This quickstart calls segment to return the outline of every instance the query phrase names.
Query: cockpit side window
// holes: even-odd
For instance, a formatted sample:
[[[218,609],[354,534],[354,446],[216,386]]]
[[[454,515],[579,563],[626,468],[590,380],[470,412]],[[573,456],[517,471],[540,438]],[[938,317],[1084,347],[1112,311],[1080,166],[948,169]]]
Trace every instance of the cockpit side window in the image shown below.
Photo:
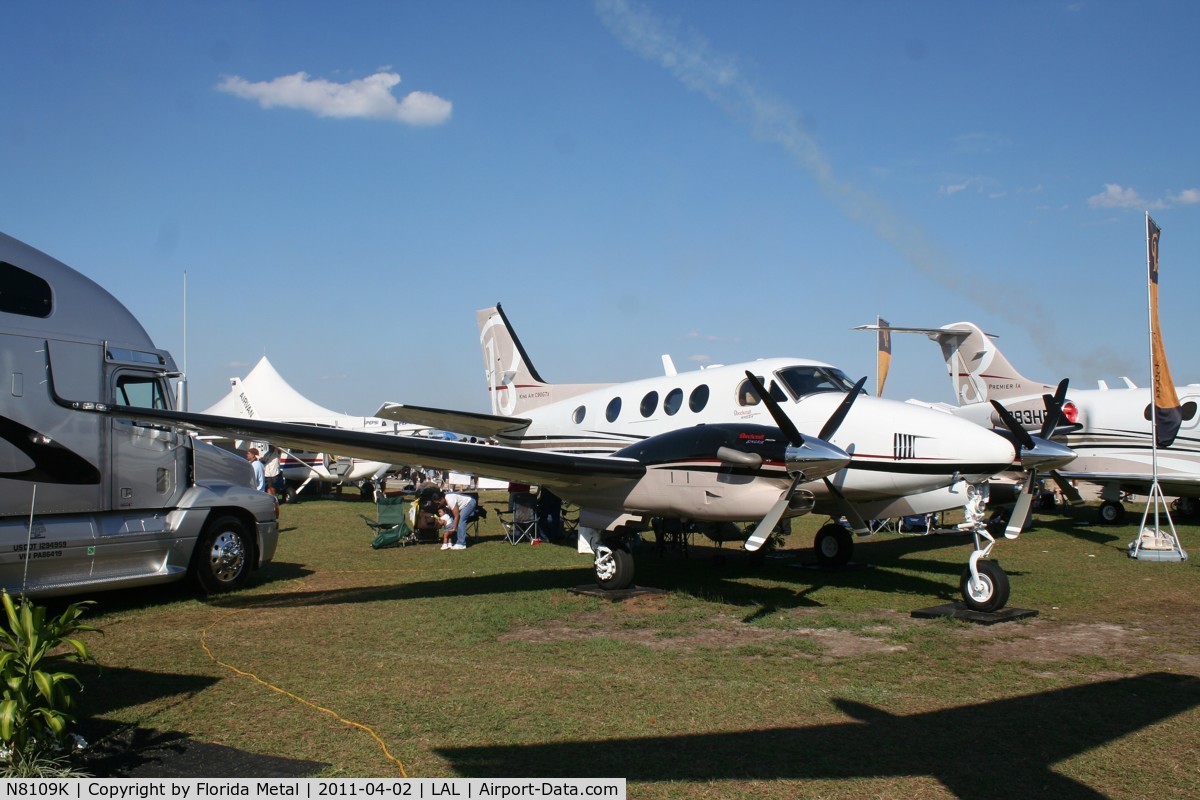
[[[754,388],[750,380],[746,378],[738,386],[736,394],[738,405],[744,407],[757,405],[762,401]]]
[[[740,383],[737,390],[737,401],[739,406],[752,406],[757,405],[762,401],[748,378]],[[789,400],[786,394],[776,381],[772,380],[768,390],[773,399],[781,403]],[[764,382],[762,376],[756,376],[760,382]]]

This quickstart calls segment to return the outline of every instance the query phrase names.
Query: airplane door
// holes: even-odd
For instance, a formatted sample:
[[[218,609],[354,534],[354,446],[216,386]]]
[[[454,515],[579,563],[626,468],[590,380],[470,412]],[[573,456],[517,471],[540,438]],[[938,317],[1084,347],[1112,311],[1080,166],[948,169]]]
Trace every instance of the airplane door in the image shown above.
[[[353,465],[353,458],[342,456],[335,456],[328,454],[322,455],[324,465],[329,474],[344,480],[351,470]]]
[[[114,418],[112,422],[110,457],[112,504],[113,510],[160,509],[175,506],[186,488],[187,450],[184,434],[164,426],[140,423]],[[165,409],[169,407],[164,379],[155,373],[121,369],[114,373],[112,386],[113,402],[136,407]]]

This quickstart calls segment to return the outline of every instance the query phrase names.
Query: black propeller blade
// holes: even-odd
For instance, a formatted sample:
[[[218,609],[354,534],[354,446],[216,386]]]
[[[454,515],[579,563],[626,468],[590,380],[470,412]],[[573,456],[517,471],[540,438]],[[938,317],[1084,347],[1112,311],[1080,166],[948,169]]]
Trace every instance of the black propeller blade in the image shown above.
[[[864,376],[855,384],[853,388],[826,422],[818,435],[822,439],[828,441],[836,432],[844,420],[853,404],[861,392],[868,376]]]
[[[1027,524],[1032,510],[1032,494],[1037,470],[1036,461],[1031,465],[1027,465],[1026,477],[1005,531],[1006,538],[1017,538]],[[1057,427],[1062,415],[1062,411],[1068,386],[1068,379],[1063,379],[1058,385],[1054,395],[1043,394],[1043,402],[1046,410],[1046,414],[1038,437],[1046,442],[1044,446],[1055,445],[1048,439]],[[1019,424],[1009,411],[997,401],[991,400],[992,405],[1002,421],[1020,447],[1028,453],[1027,459],[1032,455],[1037,446],[1031,434]],[[1056,481],[1060,477],[1055,475]]]
[[[1068,386],[1068,379],[1064,378],[1058,385],[1054,395],[1043,395],[1043,402],[1046,409],[1046,417],[1039,434],[1041,438],[1047,439],[1052,436],[1062,417],[1064,403]]]
[[[804,479],[803,473],[798,472],[793,475],[792,483],[781,495],[779,499],[754,529],[744,544],[745,550],[756,551],[761,547],[786,511],[797,488]],[[804,445],[805,439],[791,419],[775,399],[769,393],[760,380],[751,371],[746,371],[747,378],[781,431],[789,440],[793,446],[798,448]],[[865,375],[834,412],[823,427],[819,438],[825,442],[827,436],[832,436],[843,421],[866,380]]]
[[[1018,444],[1022,447],[1031,450],[1036,446],[1030,434],[1021,426],[1007,409],[997,401],[993,399],[989,401],[997,412],[1005,426],[1012,434]]]
[[[793,446],[799,447],[803,445],[804,439],[792,420],[769,393],[758,378],[749,371],[746,371],[746,375],[758,395],[767,406],[768,410],[779,428],[789,440]]]

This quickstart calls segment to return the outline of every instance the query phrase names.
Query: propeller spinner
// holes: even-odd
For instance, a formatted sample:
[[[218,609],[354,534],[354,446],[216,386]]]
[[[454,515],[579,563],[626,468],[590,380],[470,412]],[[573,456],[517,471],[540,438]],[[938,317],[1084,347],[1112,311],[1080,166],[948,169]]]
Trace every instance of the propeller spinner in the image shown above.
[[[1077,456],[1072,449],[1050,439],[1061,419],[1068,383],[1068,379],[1063,379],[1058,386],[1054,395],[1043,395],[1043,401],[1046,411],[1044,422],[1036,438],[1023,428],[1006,408],[994,399],[990,401],[1017,445],[1019,461],[1027,473],[1022,489],[1005,530],[1005,538],[1014,539],[1018,537],[1028,521],[1032,504],[1032,491],[1038,469],[1053,471],[1073,460]]]
[[[818,437],[804,437],[790,418],[755,375],[747,371],[747,377],[781,431],[788,439],[791,445],[786,452],[787,471],[793,478],[790,485],[755,528],[744,544],[746,551],[758,551],[786,511],[800,483],[826,477],[845,467],[850,461],[850,454],[828,441],[843,422],[866,379],[861,379],[825,423]]]

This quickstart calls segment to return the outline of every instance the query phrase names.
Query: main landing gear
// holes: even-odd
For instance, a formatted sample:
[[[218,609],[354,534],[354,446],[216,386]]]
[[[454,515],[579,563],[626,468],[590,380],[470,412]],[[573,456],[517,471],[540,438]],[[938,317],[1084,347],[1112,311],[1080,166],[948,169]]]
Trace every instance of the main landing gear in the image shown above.
[[[1112,500],[1107,500],[1102,503],[1099,509],[1099,515],[1101,522],[1107,524],[1118,525],[1123,523],[1126,515],[1126,510],[1120,501]]]
[[[814,548],[818,564],[825,568],[836,568],[844,566],[848,563],[853,553],[855,545],[851,532],[838,522],[830,522],[822,527],[816,535],[814,542]]]

